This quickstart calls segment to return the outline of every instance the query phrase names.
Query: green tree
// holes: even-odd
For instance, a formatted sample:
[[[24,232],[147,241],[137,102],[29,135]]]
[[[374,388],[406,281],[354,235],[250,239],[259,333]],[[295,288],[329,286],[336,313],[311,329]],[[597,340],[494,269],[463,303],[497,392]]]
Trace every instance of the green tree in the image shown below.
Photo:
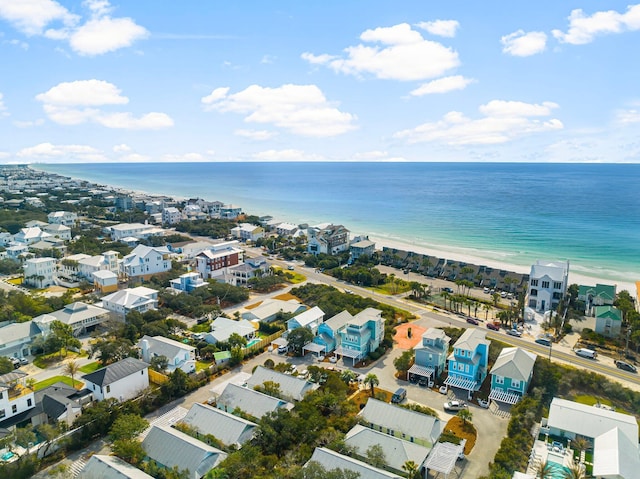
[[[137,414],[123,414],[114,421],[109,431],[109,436],[113,441],[123,439],[130,440],[128,439],[133,439],[141,433],[149,426],[149,422]]]
[[[165,356],[162,355],[158,356],[154,356],[150,361],[150,367],[154,370],[163,373],[165,372],[168,366],[168,358]]]
[[[15,443],[25,448],[29,448],[29,443],[35,443],[37,439],[36,435],[31,428],[27,427],[21,428],[16,428],[15,433]]]
[[[247,339],[243,337],[236,333],[232,333],[229,337],[227,342],[232,349],[235,346],[245,347],[247,343]]]
[[[117,439],[111,444],[111,448],[114,454],[129,463],[135,465],[140,464],[146,455],[141,443],[138,439],[132,438],[130,439]]]
[[[368,373],[364,380],[364,384],[369,386],[370,387],[371,397],[374,397],[375,391],[375,387],[379,384],[379,380],[377,376],[373,373]]]
[[[69,347],[81,348],[81,344],[79,340],[73,336],[73,330],[71,326],[64,323],[58,320],[56,320],[51,323],[51,332],[53,336],[59,340],[62,344],[66,355]]]
[[[586,479],[586,471],[584,466],[578,462],[572,460],[568,466],[566,470],[563,471],[563,479]]]
[[[254,389],[270,396],[280,398],[282,394],[280,384],[276,382],[272,381],[266,381],[260,385],[256,385]]]
[[[295,354],[299,356],[302,355],[302,349],[305,345],[313,340],[314,336],[313,332],[309,329],[305,327],[299,327],[289,332],[287,339],[290,347],[291,347]]]
[[[384,467],[387,463],[387,459],[384,452],[383,447],[379,444],[374,444],[367,448],[365,454],[367,458],[367,462],[376,468],[380,468]]]
[[[414,359],[414,353],[413,349],[405,351],[393,361],[394,366],[400,375],[404,376],[411,367],[413,363]]]
[[[5,374],[13,371],[14,369],[13,363],[7,357],[1,356],[0,359],[0,374]]]
[[[407,479],[418,479],[421,477],[420,474],[419,467],[414,461],[410,460],[408,461],[407,461],[403,464],[402,468],[407,474]]]
[[[467,424],[468,423],[470,423],[473,417],[473,413],[466,408],[462,408],[457,414],[457,416],[461,418],[463,422],[463,426]]]

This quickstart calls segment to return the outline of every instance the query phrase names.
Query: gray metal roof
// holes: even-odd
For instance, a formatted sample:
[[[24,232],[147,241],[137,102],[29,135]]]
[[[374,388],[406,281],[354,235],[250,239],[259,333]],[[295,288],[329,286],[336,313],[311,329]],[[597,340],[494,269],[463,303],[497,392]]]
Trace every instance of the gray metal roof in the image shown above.
[[[228,412],[233,412],[236,408],[258,419],[265,415],[282,407],[289,409],[293,409],[293,404],[283,400],[269,396],[263,393],[231,383],[229,383],[217,400],[217,408],[224,409]]]
[[[465,330],[465,331],[456,342],[454,345],[454,349],[461,349],[466,350],[475,351],[478,345],[483,343],[488,346],[490,342],[486,338],[486,332],[483,330],[475,328],[469,328]]]
[[[362,420],[369,423],[404,433],[408,438],[412,437],[426,440],[434,444],[440,436],[442,428],[442,424],[438,418],[380,401],[373,398],[369,398],[365,406],[360,413]]]
[[[398,475],[376,468],[365,463],[347,456],[342,455],[329,449],[319,447],[315,449],[310,461],[314,461],[323,466],[326,470],[330,471],[336,469],[348,470],[358,473],[360,478],[365,479],[402,479]]]
[[[82,376],[82,379],[97,385],[104,386],[111,384],[119,380],[127,377],[138,372],[148,368],[149,364],[135,358],[127,357],[117,362],[104,367],[93,372]]]
[[[303,399],[307,393],[318,388],[318,385],[297,377],[278,372],[261,366],[258,366],[247,382],[247,387],[254,388],[261,385],[268,381],[279,384],[282,395],[287,398],[298,401]]]
[[[353,319],[353,317],[347,310],[343,310],[345,311],[340,312],[324,322],[328,326],[334,331],[338,330]]]
[[[252,437],[257,424],[221,410],[210,406],[198,403],[194,403],[191,408],[182,421],[198,431],[202,435],[210,434],[226,445],[241,445]]]
[[[516,347],[502,349],[490,373],[496,375],[522,381],[527,381],[532,373],[536,358],[535,354]]]
[[[20,323],[14,323],[1,328],[0,329],[0,335],[3,344],[6,344],[23,339],[32,338],[42,333],[37,324],[32,321],[28,321]]]
[[[227,454],[171,427],[163,426],[153,426],[142,443],[144,449],[149,457],[165,467],[171,468],[176,466],[180,469],[188,469],[190,478],[199,479],[226,458]]]
[[[151,476],[133,466],[119,458],[115,456],[101,455],[96,454],[91,457],[79,475],[77,479],[153,479]]]
[[[148,341],[149,351],[155,355],[160,356],[165,356],[170,360],[174,358],[182,351],[194,351],[196,348],[162,336],[155,336],[153,337],[144,335],[138,343],[138,347],[142,347],[143,341]]]

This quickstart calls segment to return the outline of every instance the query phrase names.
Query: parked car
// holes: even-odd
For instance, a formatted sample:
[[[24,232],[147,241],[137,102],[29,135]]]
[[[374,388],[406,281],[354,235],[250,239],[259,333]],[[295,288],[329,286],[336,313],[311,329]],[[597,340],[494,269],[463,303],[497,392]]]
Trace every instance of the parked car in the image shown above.
[[[346,289],[343,291],[347,294],[353,294],[353,291],[349,289]]]
[[[478,405],[481,407],[486,409],[489,408],[490,402],[489,404],[489,400],[478,399]]]
[[[488,287],[484,287],[483,290],[483,291],[485,294],[489,294],[490,293],[490,289]]]
[[[506,298],[507,296],[507,292],[503,291],[500,294],[501,298]]]
[[[615,363],[616,367],[623,370],[630,372],[637,373],[637,368],[633,365],[624,361],[618,360],[616,360]]]
[[[517,337],[521,337],[522,336],[522,332],[516,329],[511,329],[507,331],[507,334],[513,336]]]
[[[444,407],[443,405],[445,411],[459,411],[468,407],[466,403],[456,400],[452,400],[454,401],[449,401],[444,403]]]
[[[585,348],[581,348],[574,351],[576,355],[584,358],[591,359],[596,359],[597,355],[598,354],[594,351],[590,349]]]
[[[278,349],[278,354],[286,354],[288,351],[288,346],[279,346]]]
[[[472,317],[466,317],[466,321],[467,323],[475,325],[479,325],[479,321],[476,319]]]
[[[400,403],[405,400],[407,395],[407,391],[403,388],[398,388],[393,395],[391,399],[392,404],[393,403]]]
[[[439,391],[441,394],[445,394],[446,395],[448,391],[448,387],[446,385],[442,385],[441,387],[440,385]]]
[[[452,293],[454,292],[452,288],[448,287],[444,287],[443,289],[442,287],[442,291],[449,293],[453,294]]]
[[[544,337],[538,337],[540,338],[536,338],[535,343],[537,343],[546,346],[551,346],[552,342],[550,338]]]
[[[428,379],[424,377],[421,377],[418,382],[418,385],[421,387],[428,387]]]
[[[10,359],[13,364],[14,368],[14,369],[18,369],[20,366],[20,362],[18,358],[12,357]]]
[[[500,330],[500,326],[499,324],[491,323],[487,323],[486,327],[491,330],[498,331]]]
[[[20,358],[19,361],[20,365],[25,366],[23,365],[28,365],[29,363],[29,361],[25,358]]]

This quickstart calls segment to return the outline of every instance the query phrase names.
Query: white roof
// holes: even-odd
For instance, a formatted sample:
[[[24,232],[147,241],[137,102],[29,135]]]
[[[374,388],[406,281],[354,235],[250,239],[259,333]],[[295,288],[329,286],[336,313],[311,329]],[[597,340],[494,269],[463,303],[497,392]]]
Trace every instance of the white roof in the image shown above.
[[[460,453],[463,451],[463,446],[446,442],[444,443],[437,443],[434,447],[425,464],[425,465],[429,470],[443,473],[446,477],[452,471],[455,466]]]
[[[95,278],[102,279],[106,279],[117,278],[117,274],[111,271],[107,270],[100,270],[92,273]]]
[[[317,306],[314,307],[301,313],[297,315],[293,318],[301,327],[305,327],[319,320],[324,316],[324,312]]]
[[[96,454],[91,457],[78,476],[79,479],[153,479],[151,476],[133,466],[116,456],[102,455]]]
[[[621,413],[562,399],[554,398],[551,403],[549,411],[548,425],[553,428],[582,435],[591,438],[595,438],[616,427],[632,442],[637,443],[638,439],[638,424],[634,416]]]
[[[288,313],[294,313],[301,307],[301,303],[293,299],[286,301],[274,299],[267,299],[258,306],[244,313],[243,316],[248,315],[253,316],[260,320],[271,317],[281,311]]]
[[[126,308],[131,308],[139,304],[154,300],[150,293],[143,291],[146,290],[153,291],[153,293],[157,293],[157,291],[142,287],[132,289],[128,288],[123,290],[118,291],[104,297],[102,302],[110,302]]]
[[[547,276],[554,281],[558,281],[562,282],[568,274],[569,264],[564,262],[555,262],[539,260],[531,267],[530,278],[540,278]]]
[[[73,325],[77,323],[82,323],[83,320],[108,315],[109,311],[91,304],[87,304],[82,302],[76,302],[66,305],[63,309],[43,315],[37,316],[36,320],[43,317],[48,316],[52,317],[56,320],[68,325]]]
[[[527,381],[532,373],[536,358],[535,354],[516,347],[504,348],[500,353],[491,370],[491,374],[518,380],[523,381]]]
[[[640,472],[640,459],[638,446],[637,442],[631,442],[620,429],[616,427],[605,433],[595,438],[594,450],[593,473],[594,477],[620,477],[626,479],[636,478]]]
[[[143,341],[147,341],[149,349],[153,354],[165,356],[169,359],[173,358],[182,351],[188,351],[190,352],[195,351],[196,348],[186,344],[161,336],[156,336],[152,337],[145,335],[140,340],[138,343],[138,347],[142,347]]]
[[[212,322],[210,335],[216,342],[227,341],[231,335],[235,333],[243,337],[255,332],[255,328],[251,322],[243,319],[237,321],[232,319],[221,317],[219,317]]]
[[[334,331],[337,331],[345,325],[353,320],[353,316],[346,310],[344,310],[324,322],[324,323]]]
[[[280,385],[280,390],[283,396],[299,401],[303,399],[306,394],[311,391],[318,388],[318,385],[310,382],[306,380],[272,370],[259,365],[247,382],[247,386],[251,388],[262,385],[269,380]]]
[[[328,471],[336,469],[340,469],[352,471],[358,473],[360,478],[367,479],[400,479],[400,476],[388,472],[374,467],[361,461],[355,459],[348,456],[342,455],[332,450],[321,447],[316,447],[310,461],[314,461],[320,464]]]

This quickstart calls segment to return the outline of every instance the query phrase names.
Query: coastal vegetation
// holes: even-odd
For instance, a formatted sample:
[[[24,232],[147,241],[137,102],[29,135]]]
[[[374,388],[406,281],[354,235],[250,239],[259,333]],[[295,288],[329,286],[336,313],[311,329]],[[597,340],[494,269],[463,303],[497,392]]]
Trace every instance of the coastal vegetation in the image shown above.
[[[226,238],[230,236],[232,228],[236,226],[236,224],[233,220],[211,218],[206,220],[186,221],[182,221],[175,225],[176,231],[186,233],[190,235],[205,236],[215,239]]]

